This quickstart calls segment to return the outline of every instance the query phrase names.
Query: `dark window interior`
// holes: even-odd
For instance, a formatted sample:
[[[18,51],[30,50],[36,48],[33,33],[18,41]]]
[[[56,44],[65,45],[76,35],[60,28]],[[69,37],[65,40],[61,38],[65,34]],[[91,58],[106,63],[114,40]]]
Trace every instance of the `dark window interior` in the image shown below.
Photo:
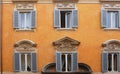
[[[60,11],[61,19],[61,28],[66,28],[66,15],[70,14],[71,11]]]

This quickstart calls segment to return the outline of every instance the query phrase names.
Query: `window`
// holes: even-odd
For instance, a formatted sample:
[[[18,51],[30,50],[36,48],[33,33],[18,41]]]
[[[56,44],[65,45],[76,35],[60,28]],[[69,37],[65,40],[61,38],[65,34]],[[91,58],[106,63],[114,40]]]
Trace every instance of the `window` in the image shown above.
[[[21,40],[17,42],[16,42],[15,46],[14,61],[14,68],[15,72],[22,72],[20,71],[25,72],[29,72],[27,71],[32,72],[36,72],[37,70],[37,57],[36,48],[36,44],[30,40]]]
[[[16,58],[14,58],[15,64],[15,71],[19,71],[17,72],[24,71],[30,71],[35,72],[36,70],[36,53],[15,53],[14,57]]]
[[[120,15],[120,11],[118,10],[113,11],[111,10],[104,10],[106,9],[102,10],[102,27],[106,29],[116,29],[120,28],[120,21],[119,23]]]
[[[56,65],[57,63],[56,70],[59,72],[72,72],[77,71],[78,66],[77,57],[77,53],[72,52],[74,53],[65,53],[57,52],[56,55]]]
[[[78,10],[75,9],[71,10],[65,10],[55,9],[54,18],[54,27],[57,28],[64,29],[68,29],[77,28],[78,26]]]
[[[14,27],[15,29],[24,30],[30,30],[35,28],[36,26],[36,11],[35,10],[24,12],[17,10],[15,10],[14,13]]]

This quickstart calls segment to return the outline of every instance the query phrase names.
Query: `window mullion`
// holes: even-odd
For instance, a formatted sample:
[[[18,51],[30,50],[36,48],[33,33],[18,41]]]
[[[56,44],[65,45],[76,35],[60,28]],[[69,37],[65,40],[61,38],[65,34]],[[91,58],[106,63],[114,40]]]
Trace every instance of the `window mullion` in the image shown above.
[[[67,57],[68,59],[68,54],[65,54],[65,63],[66,61],[65,67],[65,71],[68,72],[68,62]]]
[[[27,54],[25,54],[25,71],[27,71]]]
[[[112,73],[114,70],[114,54],[112,54]]]

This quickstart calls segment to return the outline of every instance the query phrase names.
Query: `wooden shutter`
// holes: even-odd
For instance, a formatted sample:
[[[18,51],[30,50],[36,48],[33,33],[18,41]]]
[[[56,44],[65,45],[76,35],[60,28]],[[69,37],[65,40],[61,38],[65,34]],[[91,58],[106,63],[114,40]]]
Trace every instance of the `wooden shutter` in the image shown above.
[[[118,18],[118,26],[120,29],[120,9],[118,12],[119,17]]]
[[[72,53],[71,55],[72,59],[72,72],[74,72],[78,71],[78,56],[77,51],[76,53]]]
[[[20,54],[19,53],[15,53],[14,56],[14,69],[16,72],[20,71],[20,60],[21,62],[20,58]]]
[[[61,53],[57,52],[56,53],[56,71],[58,72],[62,72],[62,71],[61,67],[62,63]]]
[[[118,67],[118,72],[120,72],[120,54],[119,52],[117,56],[118,58],[118,65],[117,63]]]
[[[61,23],[60,24],[61,20],[60,11],[61,10],[55,9],[54,14],[54,26],[55,28],[59,28]]]
[[[104,73],[108,71],[108,53],[102,53],[102,72]]]
[[[37,70],[37,57],[36,53],[31,53],[32,55],[31,54],[32,60],[31,58],[32,64],[32,72],[36,72]]]
[[[78,10],[72,10],[73,18],[73,23],[72,27],[73,27],[77,28],[78,26]]]
[[[102,28],[107,28],[108,23],[107,19],[108,21],[107,14],[107,10],[103,9],[102,8],[102,12],[101,16],[102,14],[101,19]]]
[[[36,10],[34,10],[30,13],[32,13],[32,17],[31,21],[32,23],[31,24],[31,28],[34,28],[32,29],[36,28]]]
[[[14,28],[19,28],[19,20],[20,22],[19,17],[19,12],[20,11],[16,10],[14,12]]]

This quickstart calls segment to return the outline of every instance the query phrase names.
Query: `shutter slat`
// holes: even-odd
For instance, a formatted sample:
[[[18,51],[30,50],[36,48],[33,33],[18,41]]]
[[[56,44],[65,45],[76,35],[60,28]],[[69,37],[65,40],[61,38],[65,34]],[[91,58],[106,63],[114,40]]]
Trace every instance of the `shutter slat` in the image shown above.
[[[55,28],[59,28],[60,26],[61,19],[60,16],[60,10],[55,9],[54,14],[54,26]]]
[[[117,56],[118,58],[118,72],[120,72],[120,54],[119,52]]]
[[[102,28],[107,28],[108,23],[107,20],[108,20],[107,15],[107,10],[103,9],[102,9],[102,13],[101,16],[102,14],[101,18],[102,24]]]
[[[20,71],[20,60],[19,53],[15,53],[14,56],[14,69],[16,72]]]
[[[62,65],[61,62],[62,64],[61,59],[62,61],[61,57],[61,53],[57,52],[56,53],[56,71],[58,72],[62,72],[61,65]]]
[[[102,53],[102,72],[104,73],[108,71],[108,53]]]
[[[72,23],[73,21],[72,27],[77,28],[78,26],[78,10],[72,10],[73,16],[73,20]]]
[[[14,13],[14,28],[19,28],[19,11],[15,10]]]
[[[74,72],[78,71],[78,57],[77,53],[72,53],[71,57],[72,55],[72,72]]]
[[[32,60],[31,58],[32,64],[32,72],[36,72],[37,70],[37,57],[36,53],[31,53],[32,55],[31,54]]]
[[[36,28],[36,10],[34,10],[32,11],[32,15],[31,19],[32,17],[31,21],[32,23],[31,24],[31,28],[34,28],[32,29]]]

